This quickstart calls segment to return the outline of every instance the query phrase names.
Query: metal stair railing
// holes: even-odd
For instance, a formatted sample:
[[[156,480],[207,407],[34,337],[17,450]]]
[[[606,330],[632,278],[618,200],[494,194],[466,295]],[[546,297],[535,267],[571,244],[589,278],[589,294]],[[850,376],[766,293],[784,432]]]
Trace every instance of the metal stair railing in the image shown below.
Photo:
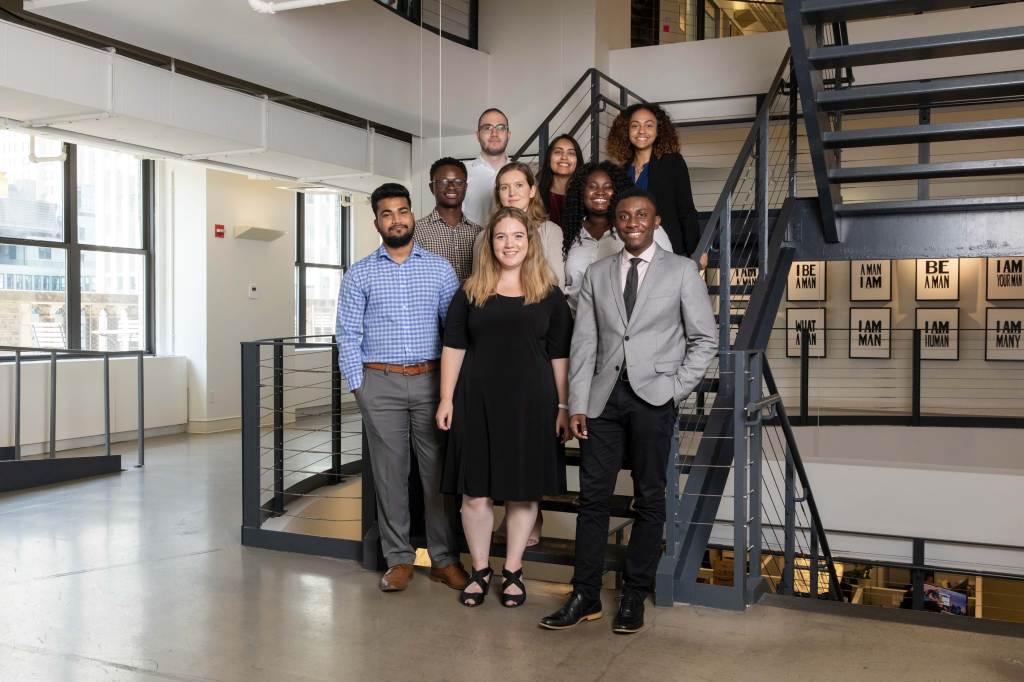
[[[612,122],[619,112],[632,104],[647,101],[640,96],[595,68],[586,70],[548,115],[512,156],[513,160],[525,160],[534,157],[541,163],[550,140],[562,134],[572,135],[579,142],[585,158],[593,163],[601,159],[601,148]]]
[[[794,253],[784,242],[791,200],[795,194],[797,111],[790,58],[787,53],[758,109],[758,113],[713,212],[703,230],[695,258],[709,253],[708,283],[715,296],[720,322],[719,355],[696,392],[682,403],[678,434],[667,469],[666,516],[666,549],[657,569],[656,604],[668,605],[678,601],[741,610],[767,592],[819,594],[819,576],[828,576],[824,593],[839,598],[838,579],[800,456],[777,391],[770,385],[764,352]],[[710,551],[732,551],[732,570],[707,573],[705,561]]]

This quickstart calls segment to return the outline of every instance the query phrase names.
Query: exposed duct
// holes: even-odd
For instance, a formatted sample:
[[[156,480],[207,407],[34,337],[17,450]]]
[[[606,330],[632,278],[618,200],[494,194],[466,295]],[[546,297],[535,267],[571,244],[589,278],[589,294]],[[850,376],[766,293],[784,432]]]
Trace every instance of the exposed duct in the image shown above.
[[[348,0],[280,0],[276,2],[265,0],[249,0],[250,7],[256,12],[264,14],[273,14],[277,12],[289,10],[331,4]]]

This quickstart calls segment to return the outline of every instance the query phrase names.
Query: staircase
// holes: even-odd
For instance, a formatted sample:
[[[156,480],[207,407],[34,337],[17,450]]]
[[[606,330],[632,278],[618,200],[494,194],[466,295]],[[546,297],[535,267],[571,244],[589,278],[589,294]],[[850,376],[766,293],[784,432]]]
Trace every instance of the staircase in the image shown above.
[[[1020,101],[1024,94],[1024,70],[942,76],[894,82],[859,82],[858,68],[884,66],[933,75],[935,66],[924,72],[927,60],[987,54],[1024,49],[1024,26],[1012,26],[853,44],[849,42],[850,23],[985,5],[1004,5],[1016,3],[943,0],[785,0],[785,9],[818,198],[815,206],[802,205],[797,209],[796,226],[805,228],[800,234],[798,256],[801,260],[982,256],[1008,255],[1024,252],[1024,233],[1018,227],[1024,196],[1024,181],[1007,187],[1006,176],[1024,176],[1024,158],[1009,157],[991,145],[978,145],[969,153],[955,153],[956,160],[934,161],[932,145],[954,142],[1010,139],[1024,135],[1024,117],[990,117],[991,109]],[[897,163],[851,162],[844,160],[844,151],[872,148],[875,156],[891,155],[894,145],[917,145],[917,159]],[[864,189],[901,187],[904,197],[865,200]],[[881,115],[903,117],[905,124],[876,126],[871,123]],[[1003,182],[1000,191],[961,181],[971,178]],[[852,119],[857,121],[856,129],[843,129]]]

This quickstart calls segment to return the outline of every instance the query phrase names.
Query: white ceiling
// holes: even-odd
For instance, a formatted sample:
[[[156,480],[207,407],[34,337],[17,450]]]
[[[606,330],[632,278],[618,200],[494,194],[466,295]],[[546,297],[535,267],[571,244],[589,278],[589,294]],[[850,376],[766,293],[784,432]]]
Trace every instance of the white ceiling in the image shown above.
[[[353,0],[330,5],[265,15],[251,11],[247,0],[88,0],[38,10],[39,14],[84,29],[413,133],[438,129],[438,93],[442,102],[486,97],[487,55],[444,40],[439,48],[436,37],[420,29],[371,0]],[[446,135],[472,131],[476,120],[462,120],[461,107],[442,112]],[[458,65],[459,78],[440,79],[436,70],[439,58],[444,65]]]

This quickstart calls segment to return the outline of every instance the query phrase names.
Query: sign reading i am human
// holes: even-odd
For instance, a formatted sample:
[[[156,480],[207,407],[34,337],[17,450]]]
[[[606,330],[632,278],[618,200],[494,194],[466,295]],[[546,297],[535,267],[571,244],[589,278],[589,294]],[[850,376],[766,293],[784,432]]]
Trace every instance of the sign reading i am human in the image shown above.
[[[916,264],[916,299],[920,301],[937,300],[959,300],[959,288],[960,280],[958,259],[917,259]]]
[[[958,338],[959,328],[959,308],[916,308],[916,328],[921,330],[921,360],[959,360]]]
[[[891,301],[892,295],[891,260],[852,260],[850,266],[850,301]]]
[[[887,359],[891,357],[891,310],[887,308],[850,308],[850,325],[849,358],[882,358]]]
[[[1024,360],[1024,308],[990,308],[986,309],[986,360]]]
[[[807,261],[805,262],[793,262],[787,284],[787,300],[792,302],[797,301],[826,301],[826,261]]]
[[[987,258],[987,275],[986,298],[993,301],[998,300],[1024,300],[1024,258],[1020,257],[1013,258]]]
[[[808,357],[822,358],[826,357],[826,308],[787,308],[786,314],[787,348],[787,357],[801,357],[801,335],[806,333],[808,340]]]

